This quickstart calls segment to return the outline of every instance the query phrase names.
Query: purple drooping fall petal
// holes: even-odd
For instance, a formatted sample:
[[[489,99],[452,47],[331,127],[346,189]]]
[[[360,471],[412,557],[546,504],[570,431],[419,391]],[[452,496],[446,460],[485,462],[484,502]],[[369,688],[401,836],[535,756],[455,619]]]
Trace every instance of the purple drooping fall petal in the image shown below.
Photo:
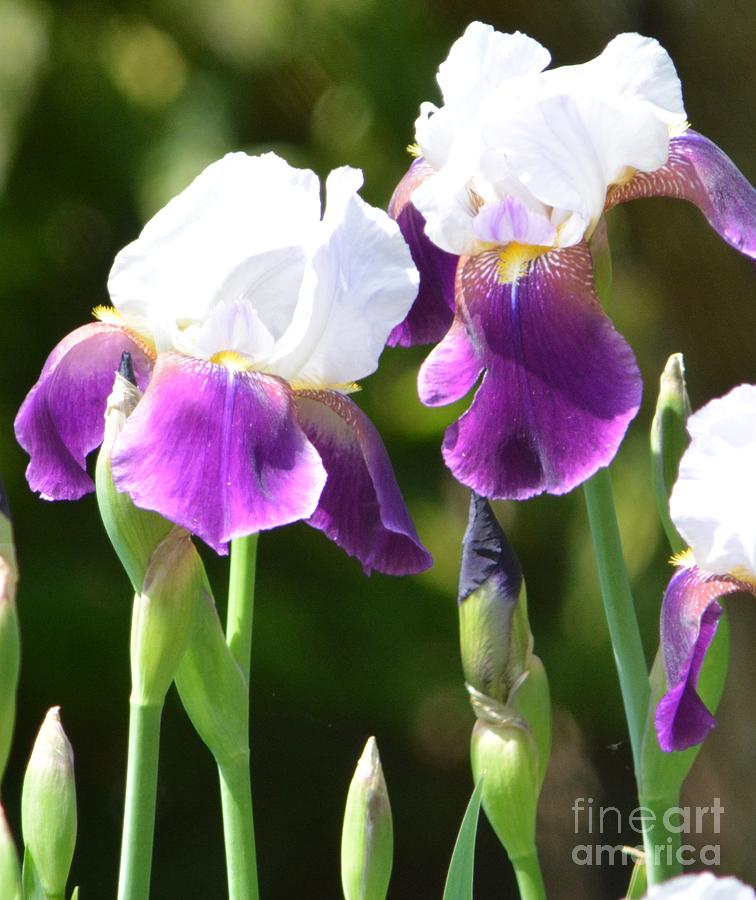
[[[347,397],[332,391],[301,391],[295,395],[300,422],[307,436],[319,453],[328,476],[316,510],[308,523],[322,531],[345,551],[360,561],[366,573],[374,569],[387,574],[402,575],[420,572],[431,565],[432,559],[418,538],[398,486],[386,451],[378,432],[364,413]]]
[[[607,208],[623,202],[645,197],[664,196],[687,200],[698,207],[718,234],[731,246],[752,258],[756,258],[756,191],[725,153],[712,142],[696,132],[690,130],[670,140],[668,163],[654,172],[636,174],[627,184],[611,189],[607,201]]]
[[[227,552],[227,542],[234,538],[309,517],[314,511],[327,477],[318,453],[299,426],[290,389],[281,379],[249,371],[232,371],[220,365],[170,352],[159,356],[147,391],[115,443],[111,459],[114,481],[119,490],[127,491],[137,505],[155,511],[195,533],[221,554]]]
[[[130,352],[139,388],[144,389],[149,380],[152,361],[146,350],[124,329],[116,325],[97,322],[80,327],[64,338],[54,349],[46,361],[38,381],[28,394],[16,417],[15,426],[17,441],[31,455],[26,477],[31,489],[40,493],[43,498],[55,500],[75,500],[92,491],[94,484],[86,469],[86,456],[102,443],[107,396],[111,392],[123,351]]]
[[[499,256],[496,252],[461,259],[457,280],[458,317],[464,321],[470,341],[466,350],[456,334],[451,347],[461,358],[459,388],[474,381],[468,351],[472,346],[486,372],[469,410],[445,432],[443,456],[456,478],[484,497],[523,499],[545,491],[558,494],[565,493],[611,461],[639,405],[642,383],[632,351],[602,310],[595,295],[591,258],[586,244],[540,255],[516,283],[501,283],[498,276]],[[431,377],[435,367],[432,355],[421,380],[427,395],[432,393]],[[438,396],[454,397],[448,376],[436,379]]]
[[[695,691],[705,655],[714,637],[722,609],[717,599],[727,595],[752,588],[730,576],[709,574],[695,567],[682,567],[674,573],[665,593],[661,615],[661,643],[668,690],[657,706],[655,722],[659,744],[667,752],[687,749],[702,742],[716,723],[714,718]]]
[[[477,351],[473,343],[460,314],[457,314],[448,332],[427,357],[418,373],[418,393],[421,400],[427,406],[447,405],[461,398],[470,391],[483,370],[482,354]]]
[[[389,213],[398,223],[402,233],[410,248],[413,260],[420,274],[419,292],[409,313],[403,322],[394,328],[388,340],[390,346],[410,346],[437,342],[451,325],[454,308],[454,285],[455,273],[459,257],[438,248],[425,234],[425,219],[411,202],[412,191],[434,170],[422,159],[416,159],[395,190],[388,208]]]

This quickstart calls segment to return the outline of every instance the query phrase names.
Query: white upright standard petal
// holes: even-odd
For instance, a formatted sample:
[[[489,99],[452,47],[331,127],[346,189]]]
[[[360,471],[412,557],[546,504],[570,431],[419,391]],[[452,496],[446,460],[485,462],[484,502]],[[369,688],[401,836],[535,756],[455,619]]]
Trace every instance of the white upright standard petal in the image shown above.
[[[348,384],[372,374],[392,328],[404,319],[417,294],[419,276],[398,226],[386,213],[368,205],[356,194],[362,179],[353,169],[346,167],[331,172],[326,185],[327,200],[322,239],[308,262],[292,324],[278,345],[269,369],[297,385],[320,387]]]
[[[534,221],[533,235],[553,237],[543,246],[566,247],[589,237],[604,210],[608,189],[639,172],[653,172],[667,163],[670,134],[679,131],[685,121],[680,83],[668,53],[654,40],[637,34],[621,34],[596,58],[588,63],[542,71],[549,62],[549,52],[524,34],[501,34],[489,26],[474,22],[454,45],[438,73],[444,104],[440,108],[424,102],[416,124],[416,140],[425,159],[436,172],[414,190],[412,201],[426,219],[426,234],[438,246],[451,253],[472,254],[491,247],[488,206],[516,199]]]
[[[156,339],[159,350],[168,349],[177,325],[204,320],[214,302],[236,299],[241,287],[233,275],[246,264],[256,268],[249,258],[267,252],[302,246],[320,220],[319,181],[313,172],[294,168],[272,153],[251,157],[243,153],[232,153],[206,168],[192,183],[147,223],[139,237],[117,255],[107,284],[114,305],[128,322]],[[275,259],[275,271],[290,265],[292,256],[302,257],[296,251]]]
[[[710,402],[688,419],[688,427],[692,440],[681,460],[678,478],[670,498],[670,512],[677,529],[692,549],[696,564],[701,568],[712,573],[756,577],[756,401],[756,385],[740,385],[723,397]]]
[[[708,872],[677,877],[654,887],[646,894],[643,900],[752,900],[756,897],[753,888],[732,877],[719,878]]]

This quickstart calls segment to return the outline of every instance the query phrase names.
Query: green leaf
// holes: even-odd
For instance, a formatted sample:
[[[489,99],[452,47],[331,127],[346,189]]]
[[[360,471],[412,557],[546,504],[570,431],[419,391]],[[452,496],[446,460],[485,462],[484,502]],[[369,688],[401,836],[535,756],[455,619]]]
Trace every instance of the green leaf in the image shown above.
[[[46,896],[39,879],[34,862],[27,846],[24,851],[22,875],[22,882],[23,900],[46,900]]]
[[[79,900],[79,887],[77,886],[74,890],[71,896],[70,900]]]
[[[475,788],[467,807],[457,838],[451,860],[444,891],[443,900],[473,900],[473,883],[475,846],[483,782],[481,778]]]

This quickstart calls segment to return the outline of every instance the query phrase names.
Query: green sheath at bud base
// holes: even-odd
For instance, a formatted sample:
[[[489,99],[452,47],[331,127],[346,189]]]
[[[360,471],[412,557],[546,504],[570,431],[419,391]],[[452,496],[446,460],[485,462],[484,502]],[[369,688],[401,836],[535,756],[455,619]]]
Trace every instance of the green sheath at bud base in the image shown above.
[[[345,900],[385,900],[389,884],[393,860],[393,827],[388,793],[375,740],[372,736],[368,741],[356,768],[347,797],[341,844],[341,870],[342,884]]]
[[[6,819],[4,810],[0,806],[0,897],[4,900],[21,900],[21,873],[18,855],[15,844]]]
[[[247,754],[249,745],[247,718],[240,714],[248,702],[248,687],[241,669],[229,649],[210,591],[209,585],[205,584],[205,590],[197,604],[195,621],[186,651],[174,679],[184,707],[196,730],[219,764],[230,763],[234,758]]]
[[[673,552],[677,553],[686,549],[686,545],[676,530],[669,513],[669,496],[677,477],[680,459],[689,442],[686,425],[691,409],[686,387],[685,368],[682,353],[670,355],[660,379],[660,387],[650,435],[652,466],[652,483],[659,516]]]
[[[535,842],[536,814],[540,784],[537,762],[537,750],[532,735],[522,722],[516,719],[496,725],[478,718],[474,727],[471,742],[471,758],[473,774],[476,785],[483,776],[482,804],[489,821],[510,858],[514,859],[532,853]]]
[[[61,725],[58,707],[53,707],[47,714],[36,740],[25,774],[22,796],[22,829],[27,855],[31,858],[39,882],[48,897],[63,896],[73,856],[76,839],[77,823],[73,751]]]
[[[155,513],[135,507],[128,494],[117,491],[112,479],[110,459],[113,444],[142,396],[135,384],[128,377],[130,365],[128,353],[124,353],[125,363],[116,375],[112,392],[108,398],[105,416],[105,427],[103,443],[98,456],[95,476],[97,500],[101,517],[109,538],[137,594],[141,592],[145,573],[154,549],[174,526]]]
[[[143,591],[134,598],[131,638],[132,702],[141,706],[161,706],[186,650],[194,623],[195,609],[203,590],[204,570],[187,531],[176,527],[156,547],[144,578]]]

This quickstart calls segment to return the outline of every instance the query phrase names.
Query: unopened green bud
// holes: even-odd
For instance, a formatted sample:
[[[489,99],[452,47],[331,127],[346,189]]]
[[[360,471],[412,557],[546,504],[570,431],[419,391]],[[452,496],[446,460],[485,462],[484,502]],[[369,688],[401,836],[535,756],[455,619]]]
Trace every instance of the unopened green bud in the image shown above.
[[[195,728],[220,766],[248,752],[249,744],[247,724],[247,717],[240,714],[248,703],[248,686],[241,669],[229,649],[210,591],[209,585],[205,584],[205,589],[197,604],[194,624],[186,651],[179,666],[175,679],[182,702]]]
[[[677,477],[680,460],[689,442],[686,425],[691,409],[686,386],[684,361],[681,353],[675,353],[669,357],[660,379],[660,388],[650,434],[652,469],[652,481],[657,508],[664,530],[675,554],[687,548],[677,531],[669,515],[669,496]]]
[[[181,528],[174,528],[155,548],[144,578],[143,591],[134,598],[131,638],[132,702],[141,706],[161,706],[187,647],[193,626],[196,607],[203,588],[204,570],[188,533]]]
[[[519,561],[510,546],[487,500],[472,492],[468,525],[463,541],[458,600],[461,654],[465,679],[474,689],[503,704],[525,670],[532,646],[532,638],[527,618],[527,607],[524,582]]]
[[[4,900],[21,900],[21,874],[19,860],[14,840],[7,822],[4,810],[0,806],[0,897]]]
[[[471,743],[471,759],[474,779],[477,784],[483,778],[482,805],[490,823],[510,858],[515,859],[532,854],[535,842],[536,814],[541,781],[538,763],[538,750],[533,736],[525,723],[517,717],[498,716],[495,711],[489,718],[479,717],[474,726]]]
[[[341,850],[341,870],[342,884],[345,900],[384,900],[387,894],[393,862],[393,828],[389,799],[375,738],[371,737],[367,742],[356,768],[348,793],[343,826]]]
[[[110,461],[113,444],[142,396],[136,385],[129,353],[124,352],[119,370],[115,375],[114,385],[106,405],[104,438],[97,461],[95,478],[98,504],[103,523],[113,546],[136,592],[141,592],[146,571],[155,548],[174,526],[156,513],[136,507],[127,493],[118,492],[113,482]]]
[[[77,821],[73,751],[61,725],[58,706],[48,712],[36,739],[24,778],[22,797],[22,829],[27,855],[31,858],[39,883],[47,896],[54,897],[63,896],[73,856],[76,839]]]
[[[0,782],[6,767],[14,730],[16,710],[16,699],[20,665],[20,635],[15,600],[17,577],[16,556],[10,515],[3,486],[0,481]]]

